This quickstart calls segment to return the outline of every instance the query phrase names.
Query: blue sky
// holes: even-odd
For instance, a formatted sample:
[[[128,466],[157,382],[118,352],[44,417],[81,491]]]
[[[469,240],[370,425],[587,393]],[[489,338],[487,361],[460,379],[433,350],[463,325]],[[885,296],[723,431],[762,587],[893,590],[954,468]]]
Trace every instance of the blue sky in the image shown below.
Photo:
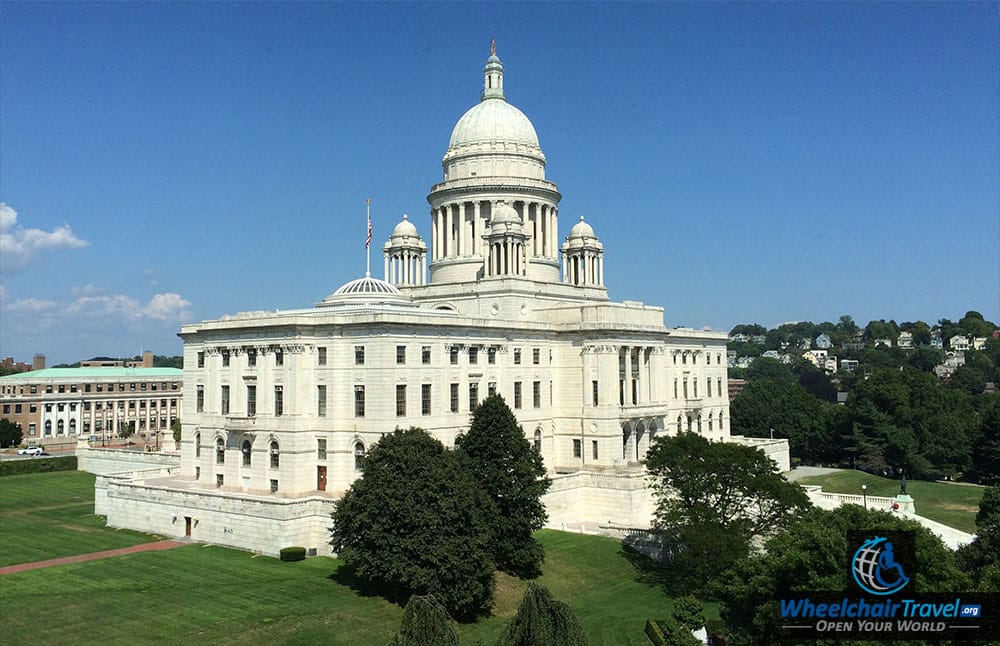
[[[0,354],[23,360],[44,352],[50,364],[103,355],[180,353],[179,325],[245,310],[308,307],[364,271],[365,197],[373,200],[375,274],[381,275],[381,244],[404,212],[430,237],[427,193],[442,177],[440,162],[456,120],[477,101],[491,34],[504,63],[506,96],[532,119],[548,160],[547,177],[561,188],[560,235],[584,214],[606,247],[606,280],[611,297],[662,305],[666,324],[729,330],[736,323],[854,319],[957,320],[969,309],[1000,320],[1000,34],[997,3],[650,3],[646,4],[42,3],[3,2],[0,16]]]

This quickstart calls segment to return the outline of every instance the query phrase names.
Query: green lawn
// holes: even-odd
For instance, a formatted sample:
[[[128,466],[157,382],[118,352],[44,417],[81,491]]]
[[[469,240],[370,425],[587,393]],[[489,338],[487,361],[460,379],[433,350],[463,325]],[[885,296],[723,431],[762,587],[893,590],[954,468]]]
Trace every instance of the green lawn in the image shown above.
[[[107,528],[103,517],[94,514],[94,474],[76,471],[57,472],[0,477],[0,566],[37,561],[135,545],[160,539],[147,534]]]
[[[67,643],[144,644],[230,643],[235,644],[302,644],[325,643],[357,646],[386,644],[399,625],[402,609],[378,597],[365,597],[331,577],[341,564],[336,559],[315,558],[293,564],[215,546],[191,545],[163,552],[145,553],[6,575],[2,578],[3,601],[0,612],[5,644]],[[637,582],[632,567],[620,553],[620,543],[610,539],[545,530],[537,534],[547,550],[542,583],[576,610],[593,645],[648,644],[643,629],[646,618],[670,615],[670,600],[654,587]],[[48,508],[76,507],[94,476],[69,473],[8,477],[0,481],[3,503],[0,524],[6,550],[40,527],[46,528],[43,544],[66,548],[81,531],[92,538],[88,552],[123,545],[109,542],[125,533],[101,529],[98,517],[66,513],[63,523],[52,521]],[[490,646],[515,612],[526,584],[498,573],[495,614],[474,624],[457,626],[464,645],[482,642]],[[711,620],[719,616],[714,603],[705,611]],[[26,491],[13,502],[6,499],[14,489]],[[44,479],[20,486],[19,479]],[[98,533],[109,541],[95,546]],[[149,537],[132,533],[134,543]],[[47,488],[47,496],[29,493]]]
[[[976,533],[975,518],[985,488],[971,485],[918,481],[907,481],[907,492],[914,500],[917,513],[930,519],[969,533]],[[799,479],[797,483],[803,485],[821,485],[826,492],[861,495],[861,484],[867,484],[867,495],[883,497],[895,497],[900,491],[900,481],[885,478],[854,470],[840,470],[834,473]]]

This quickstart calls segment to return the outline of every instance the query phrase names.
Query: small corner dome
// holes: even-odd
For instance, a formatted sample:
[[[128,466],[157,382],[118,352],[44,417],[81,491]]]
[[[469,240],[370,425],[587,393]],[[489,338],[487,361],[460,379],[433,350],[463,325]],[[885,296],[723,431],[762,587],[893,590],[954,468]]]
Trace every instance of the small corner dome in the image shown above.
[[[573,238],[582,237],[596,238],[596,235],[592,227],[584,221],[584,216],[580,216],[580,220],[572,227],[570,232],[569,237]]]
[[[510,223],[520,225],[522,225],[521,218],[514,208],[504,203],[497,205],[494,211],[491,220],[491,226]]]
[[[414,224],[408,220],[408,217],[405,213],[402,220],[394,228],[391,235],[392,238],[407,237],[411,237],[416,238],[420,236]]]

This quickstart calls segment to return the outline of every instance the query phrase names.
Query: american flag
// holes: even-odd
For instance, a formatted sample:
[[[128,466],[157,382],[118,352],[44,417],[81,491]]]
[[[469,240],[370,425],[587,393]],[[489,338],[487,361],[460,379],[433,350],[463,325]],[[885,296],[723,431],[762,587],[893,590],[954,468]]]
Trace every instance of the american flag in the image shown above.
[[[367,224],[367,228],[366,249],[369,249],[372,238],[372,223],[369,217]]]

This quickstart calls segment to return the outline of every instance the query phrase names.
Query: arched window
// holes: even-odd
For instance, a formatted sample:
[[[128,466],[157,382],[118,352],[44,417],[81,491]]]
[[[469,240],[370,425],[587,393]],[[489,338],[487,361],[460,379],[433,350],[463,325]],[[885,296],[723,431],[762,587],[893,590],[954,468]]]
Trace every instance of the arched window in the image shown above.
[[[542,434],[540,429],[536,429],[534,433],[534,447],[536,451],[540,454],[541,452]]]
[[[710,412],[708,418],[708,430],[709,432],[713,431],[713,414],[714,413]]]
[[[677,432],[678,434],[682,432],[683,428],[683,419],[681,415],[679,415],[677,419]]]
[[[216,463],[221,465],[225,463],[225,445],[224,441],[221,437],[217,438],[216,445]]]
[[[702,432],[702,416],[699,414],[697,418],[697,431],[700,435]]]
[[[195,457],[200,457],[201,452],[200,441],[200,433],[195,433],[194,437],[195,451]]]
[[[70,432],[71,435],[75,435],[77,431],[76,429],[77,425],[76,419],[71,419],[70,422],[69,426]]]
[[[692,431],[693,422],[693,418],[690,414],[687,418],[687,431],[690,432]]]
[[[46,420],[44,433],[47,437],[52,435],[52,424],[51,420]]]
[[[241,447],[242,457],[242,466],[251,466],[251,444],[248,440],[244,440]]]
[[[723,419],[723,412],[720,411],[718,420],[719,424],[719,430],[722,431],[724,430]]]
[[[61,419],[57,421],[57,435],[63,435],[65,431],[65,421]]]
[[[354,469],[359,472],[362,468],[362,464],[365,454],[365,448],[362,442],[357,442],[354,446]]]
[[[277,441],[271,441],[269,445],[270,465],[271,468],[279,468],[279,446]]]

